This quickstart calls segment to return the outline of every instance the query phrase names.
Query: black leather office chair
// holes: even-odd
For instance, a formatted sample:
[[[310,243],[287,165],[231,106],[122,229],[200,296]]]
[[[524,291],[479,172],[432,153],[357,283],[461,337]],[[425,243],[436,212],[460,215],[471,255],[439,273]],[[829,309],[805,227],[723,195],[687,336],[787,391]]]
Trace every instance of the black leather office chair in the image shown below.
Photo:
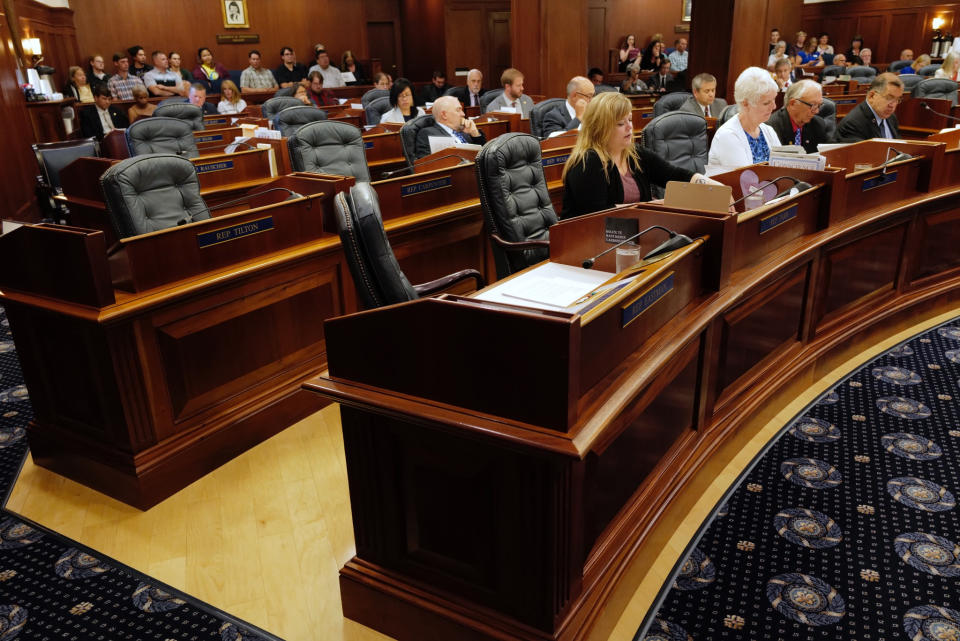
[[[365,108],[365,112],[366,124],[372,126],[380,124],[382,115],[392,108],[389,100],[389,96],[384,96],[371,101]]]
[[[914,88],[921,82],[928,78],[918,74],[906,74],[898,76],[904,86],[904,91],[912,93]]]
[[[860,82],[869,82],[877,75],[877,71],[873,67],[862,65],[848,67],[846,71],[848,75],[850,75],[851,79],[856,79]]]
[[[481,112],[485,112],[490,104],[492,102],[500,95],[504,92],[501,90],[489,90],[480,96],[479,101],[481,109]]]
[[[297,171],[353,176],[358,181],[370,182],[370,175],[360,130],[351,124],[332,120],[326,120],[303,125],[288,140],[288,146],[292,168]]]
[[[362,182],[355,185],[347,192],[337,193],[334,199],[334,210],[342,246],[361,304],[368,309],[414,300],[443,290],[458,282],[473,278],[480,289],[485,283],[480,273],[474,269],[467,269],[421,285],[411,285],[399,266],[384,229],[376,193],[370,183]]]
[[[361,104],[364,109],[373,101],[378,98],[387,97],[389,96],[389,90],[381,89],[370,89],[361,96]]]
[[[834,101],[827,97],[823,97],[822,104],[818,114],[825,122],[827,138],[827,142],[833,142],[836,138],[837,123],[836,114],[836,105]]]
[[[845,66],[837,65],[830,65],[824,67],[821,72],[820,75],[821,80],[828,77],[838,77],[847,73]]]
[[[174,118],[153,116],[135,121],[126,129],[125,134],[130,155],[135,156],[146,154],[170,153],[192,158],[199,155],[191,124],[186,121]]]
[[[898,73],[900,69],[912,65],[914,61],[910,60],[899,60],[889,63],[887,70],[890,72]]]
[[[158,106],[154,113],[154,117],[163,117],[176,118],[188,122],[194,131],[201,131],[205,128],[203,120],[203,112],[201,108],[190,103],[184,102],[175,102]]]
[[[287,87],[280,88],[275,92],[273,97],[292,97],[295,95],[298,85],[294,84]]]
[[[291,96],[276,96],[265,101],[261,106],[261,113],[263,118],[272,121],[275,116],[282,110],[290,107],[305,106],[303,102]]]
[[[56,221],[65,220],[69,213],[65,206],[52,198],[56,195],[62,193],[60,178],[60,171],[75,160],[82,157],[95,157],[99,155],[99,145],[94,137],[69,141],[33,144],[32,148],[38,163],[38,174],[36,178],[36,195],[45,219]]]
[[[694,172],[703,173],[708,160],[709,144],[707,134],[707,120],[701,116],[681,111],[670,111],[654,118],[642,131],[642,143],[644,147],[653,151],[662,158]],[[664,190],[654,184],[651,188],[654,198],[663,198]]]
[[[739,112],[739,105],[734,103],[728,105],[723,109],[718,118],[717,126],[719,127],[732,117]]]
[[[535,104],[531,111],[530,122],[531,133],[538,138],[543,138],[543,120],[547,113],[559,105],[561,105],[567,100],[564,98],[550,98]]]
[[[557,222],[558,218],[552,205],[543,172],[540,145],[536,137],[524,133],[514,132],[501,135],[486,144],[476,156],[476,169],[481,205],[487,229],[492,241],[491,246],[499,279],[549,258],[549,227]]]
[[[934,77],[935,73],[942,66],[939,64],[931,64],[920,68],[917,72],[917,75],[924,77]]]
[[[911,93],[914,98],[950,99],[953,106],[957,105],[958,89],[958,83],[946,78],[927,78],[916,84]]]
[[[654,103],[653,110],[654,117],[662,115],[668,112],[678,110],[685,101],[694,95],[687,92],[672,92],[661,97]]]
[[[306,106],[301,103],[297,106],[292,106],[282,110],[275,115],[272,122],[274,129],[279,130],[282,136],[288,138],[295,134],[298,129],[307,124],[327,119],[327,112],[312,106]]]
[[[400,133],[403,152],[409,166],[413,166],[416,159],[416,143],[417,135],[422,128],[436,125],[436,121],[432,115],[427,114],[408,121],[401,127]]]
[[[119,239],[152,232],[186,223],[209,218],[209,210],[200,195],[200,187],[195,167],[188,159],[172,154],[146,154],[124,160],[112,166],[101,176],[100,181],[110,219]]]
[[[608,92],[617,92],[620,90],[616,87],[604,84],[599,84],[594,87],[595,91],[595,95],[598,94]]]

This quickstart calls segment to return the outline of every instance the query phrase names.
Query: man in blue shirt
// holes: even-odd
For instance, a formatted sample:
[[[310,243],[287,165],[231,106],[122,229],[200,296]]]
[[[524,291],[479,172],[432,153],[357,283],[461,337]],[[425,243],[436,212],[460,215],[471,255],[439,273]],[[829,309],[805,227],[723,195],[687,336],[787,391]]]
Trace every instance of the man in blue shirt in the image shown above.
[[[681,37],[675,41],[675,50],[669,54],[668,58],[671,63],[672,70],[676,73],[684,72],[688,66],[688,59],[689,53],[687,50],[688,43],[687,39]]]

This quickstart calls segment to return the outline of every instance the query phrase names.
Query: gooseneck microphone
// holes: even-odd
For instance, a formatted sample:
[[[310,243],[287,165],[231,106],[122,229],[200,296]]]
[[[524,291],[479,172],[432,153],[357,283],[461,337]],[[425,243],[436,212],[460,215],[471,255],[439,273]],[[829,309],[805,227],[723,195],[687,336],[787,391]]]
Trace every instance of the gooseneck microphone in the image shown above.
[[[906,152],[902,152],[891,146],[887,149],[885,161],[875,168],[882,168],[882,174],[888,174],[888,166],[893,163],[914,158],[912,154]],[[896,156],[890,157],[890,152],[897,152]]]
[[[591,258],[585,259],[582,264],[583,269],[589,269],[593,267],[597,259],[617,248],[627,243],[635,240],[652,230],[657,229],[663,230],[669,234],[669,239],[644,256],[644,260],[666,252],[672,251],[689,244],[693,242],[691,238],[658,225],[654,225],[643,230],[610,247]]]
[[[789,188],[778,193],[771,200],[787,195],[795,187],[801,192],[811,188],[810,184],[791,176],[784,175],[769,180],[756,186],[743,196],[733,201],[730,206],[738,204],[753,195],[762,191],[764,187],[774,184],[784,179],[791,180],[793,183]]]
[[[288,188],[284,187],[273,187],[257,193],[248,194],[247,196],[231,200],[208,208],[211,211],[213,211],[244,202],[256,197],[277,191],[283,191],[288,193],[288,197],[284,199],[285,201],[304,197],[303,195]]]
[[[928,103],[924,101],[920,101],[920,107],[936,115],[955,121],[960,121],[960,117],[956,117],[950,114],[939,112],[930,107]]]

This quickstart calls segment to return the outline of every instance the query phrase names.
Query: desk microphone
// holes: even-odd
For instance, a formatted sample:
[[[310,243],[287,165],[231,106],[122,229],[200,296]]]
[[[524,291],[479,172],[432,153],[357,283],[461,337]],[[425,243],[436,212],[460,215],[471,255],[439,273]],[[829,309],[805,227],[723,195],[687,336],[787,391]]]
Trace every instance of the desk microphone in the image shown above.
[[[928,103],[922,100],[920,103],[921,108],[925,109],[936,115],[955,121],[960,121],[960,117],[956,117],[945,113],[939,112],[930,107]]]
[[[422,162],[418,165],[407,166],[396,170],[381,173],[381,179],[388,179],[398,175],[402,175],[414,172],[418,167],[422,167],[441,160],[454,157],[461,159],[456,166],[458,166],[471,163],[471,161],[458,154],[448,154]]]
[[[808,183],[791,176],[783,175],[769,180],[757,185],[746,194],[740,198],[733,201],[730,206],[738,204],[747,198],[757,193],[762,191],[764,187],[775,184],[781,180],[786,179],[793,181],[793,183],[789,188],[778,193],[771,200],[785,196],[795,187],[801,192],[813,187]]]
[[[915,156],[905,152],[901,152],[890,145],[887,150],[885,161],[875,168],[882,168],[882,174],[887,174],[888,166],[893,163],[914,158]],[[897,152],[897,155],[891,158],[890,155],[890,151]]]
[[[210,211],[214,211],[220,209],[243,202],[247,201],[258,196],[277,191],[283,191],[288,193],[288,197],[283,200],[286,201],[304,197],[303,195],[285,187],[273,187],[257,193],[249,194],[247,196],[221,203],[209,208]]]
[[[235,141],[225,146],[225,153],[232,153],[236,150],[236,146],[243,145],[252,150],[256,150],[259,148],[244,141]],[[235,149],[228,151],[226,151],[232,147]]]
[[[610,247],[593,257],[584,260],[581,266],[585,269],[589,269],[594,266],[596,259],[625,244],[634,241],[648,232],[654,229],[661,229],[669,234],[669,239],[644,256],[644,260],[679,248],[687,245],[693,242],[691,238],[658,225],[654,225],[645,229]]]

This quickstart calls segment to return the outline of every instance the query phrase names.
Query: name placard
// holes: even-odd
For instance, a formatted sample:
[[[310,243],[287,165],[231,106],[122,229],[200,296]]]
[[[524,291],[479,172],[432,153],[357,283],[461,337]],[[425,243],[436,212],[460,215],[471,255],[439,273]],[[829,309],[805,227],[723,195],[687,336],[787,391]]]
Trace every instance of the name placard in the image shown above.
[[[796,218],[798,214],[798,205],[794,205],[762,218],[759,222],[759,233],[762,234],[775,228],[780,225]]]
[[[897,181],[898,175],[898,171],[890,171],[890,172],[866,179],[863,181],[861,191],[863,192],[883,186]]]
[[[670,272],[654,285],[621,308],[621,327],[625,327],[635,320],[644,312],[672,291],[674,287],[674,272]]]
[[[607,217],[604,221],[604,238],[605,242],[613,244],[622,242],[635,235],[639,232],[639,220],[635,218],[625,218]]]
[[[401,187],[401,197],[407,197],[452,186],[452,177],[446,176],[430,180],[416,183],[406,184]]]
[[[571,154],[562,155],[549,157],[542,159],[542,166],[545,167],[553,166],[559,164],[564,164],[569,158]]]
[[[858,99],[854,99],[846,98],[848,99],[840,98],[833,100],[835,104],[839,105],[856,104]]]
[[[204,248],[242,238],[274,229],[273,217],[272,216],[246,222],[212,231],[197,234],[198,244],[200,248]]]
[[[223,141],[223,134],[218,134],[216,135],[208,135],[196,137],[196,142],[200,143],[200,142]]]
[[[204,118],[204,124],[225,124],[228,122],[227,118],[224,117],[220,118]]]
[[[641,119],[646,119],[653,118],[655,114],[651,111],[652,112],[644,112],[640,114]]]
[[[374,142],[372,141],[364,141],[364,145],[365,149],[373,149],[374,147]]]
[[[213,172],[229,170],[234,167],[234,161],[230,160],[226,161],[221,161],[212,163],[208,163],[196,165],[196,169],[198,174],[210,173]]]

